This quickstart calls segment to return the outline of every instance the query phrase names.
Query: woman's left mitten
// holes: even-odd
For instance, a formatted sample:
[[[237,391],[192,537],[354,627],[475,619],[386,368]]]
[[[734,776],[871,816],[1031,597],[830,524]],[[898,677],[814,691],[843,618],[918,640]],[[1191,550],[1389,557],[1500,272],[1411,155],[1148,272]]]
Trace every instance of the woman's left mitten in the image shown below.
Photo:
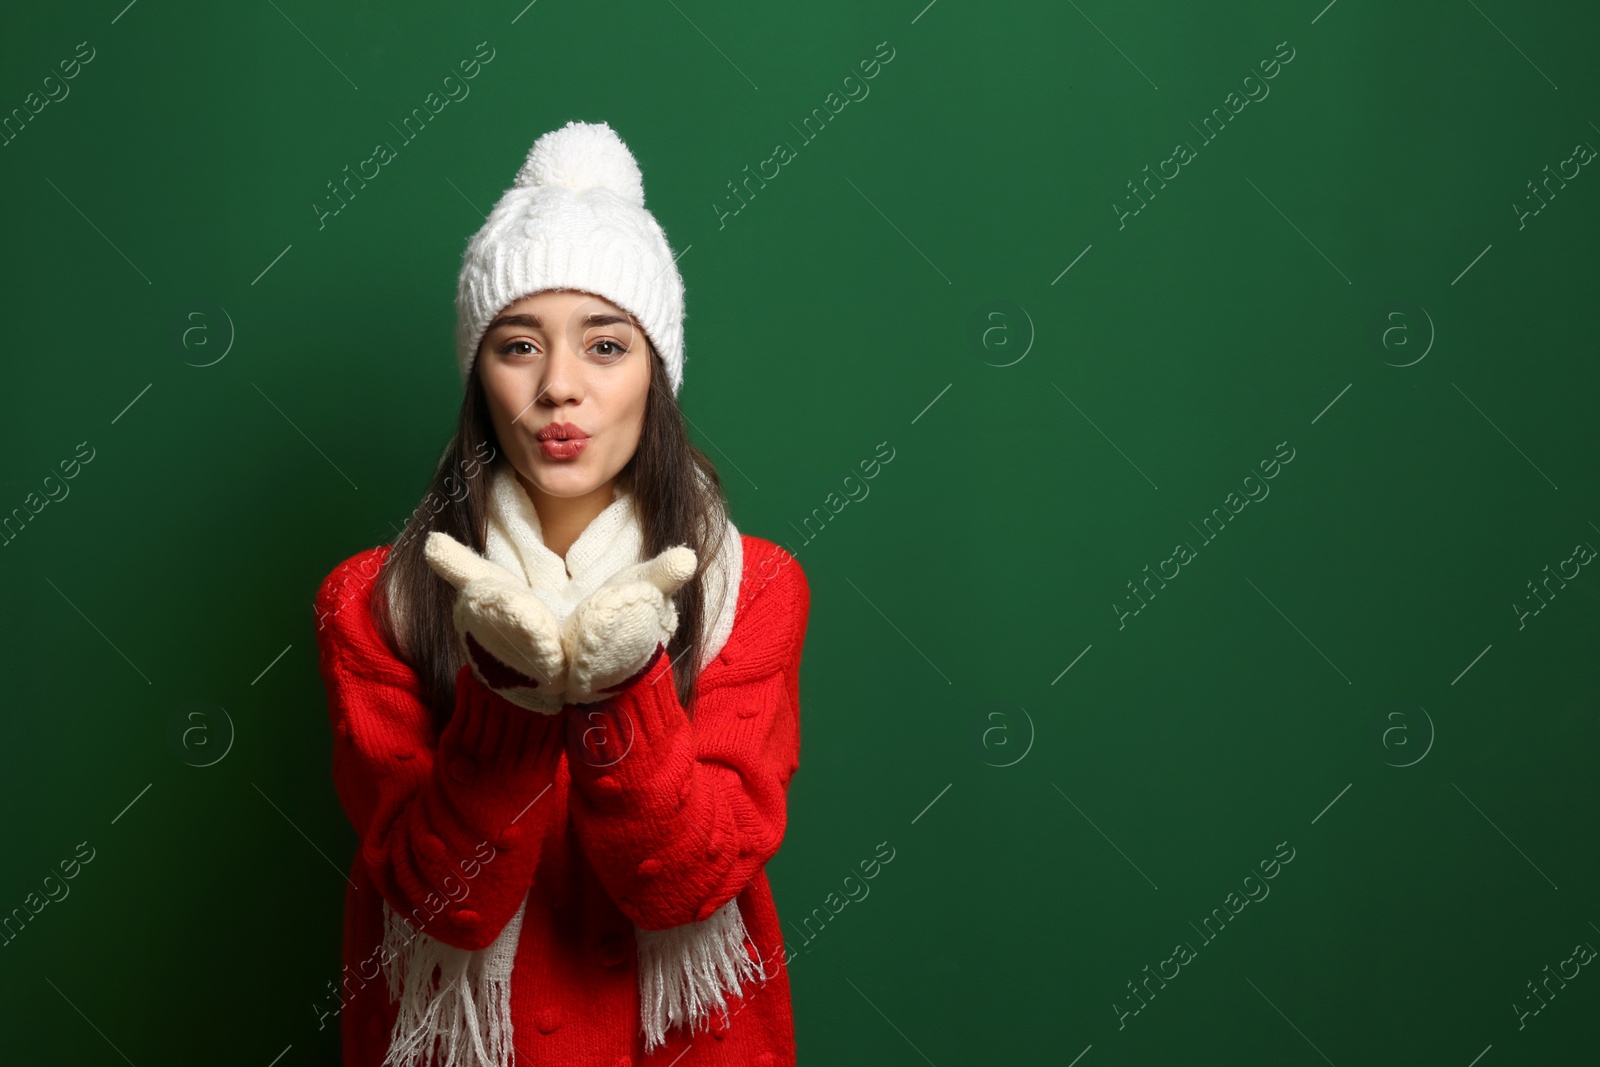
[[[678,615],[671,597],[694,575],[698,557],[688,546],[676,546],[645,562],[626,567],[611,577],[575,608],[562,627],[562,645],[569,665],[565,699],[570,704],[588,704],[605,700],[636,680],[670,641],[678,626]]]

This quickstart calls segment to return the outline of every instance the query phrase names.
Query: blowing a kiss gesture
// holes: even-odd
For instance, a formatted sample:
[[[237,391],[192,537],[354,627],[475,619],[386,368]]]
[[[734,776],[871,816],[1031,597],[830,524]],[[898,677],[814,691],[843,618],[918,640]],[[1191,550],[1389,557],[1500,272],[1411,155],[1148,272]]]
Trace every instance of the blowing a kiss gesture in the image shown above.
[[[557,714],[564,705],[601,702],[640,675],[675,633],[679,617],[671,598],[694,574],[698,557],[688,546],[671,547],[654,558],[619,570],[576,607],[565,623],[517,576],[440,531],[432,531],[425,542],[425,557],[431,568],[458,590],[452,617],[475,676],[516,706],[546,714]]]

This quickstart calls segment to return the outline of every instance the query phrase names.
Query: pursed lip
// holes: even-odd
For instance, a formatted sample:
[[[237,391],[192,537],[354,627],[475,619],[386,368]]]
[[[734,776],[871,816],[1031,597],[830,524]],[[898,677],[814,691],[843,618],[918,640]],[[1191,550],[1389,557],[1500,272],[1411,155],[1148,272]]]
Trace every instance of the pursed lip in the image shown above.
[[[591,435],[574,424],[568,423],[550,423],[536,431],[536,438],[541,441],[557,440],[586,439]]]

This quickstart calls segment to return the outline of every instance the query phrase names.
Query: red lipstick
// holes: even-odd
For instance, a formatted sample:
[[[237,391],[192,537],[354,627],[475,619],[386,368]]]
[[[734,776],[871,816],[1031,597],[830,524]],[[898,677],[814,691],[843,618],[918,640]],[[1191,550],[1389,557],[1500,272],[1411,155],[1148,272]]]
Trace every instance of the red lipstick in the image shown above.
[[[536,434],[541,449],[548,458],[556,460],[568,460],[576,458],[586,446],[590,435],[573,423],[551,423],[539,429]]]

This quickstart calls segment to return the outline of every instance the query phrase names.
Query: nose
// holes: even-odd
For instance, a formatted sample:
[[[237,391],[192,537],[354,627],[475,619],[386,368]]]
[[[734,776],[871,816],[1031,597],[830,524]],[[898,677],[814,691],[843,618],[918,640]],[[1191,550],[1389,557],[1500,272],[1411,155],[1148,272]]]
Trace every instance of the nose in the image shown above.
[[[574,403],[581,400],[583,395],[582,366],[581,358],[566,338],[561,337],[553,340],[543,367],[539,398],[541,404],[552,406]]]

